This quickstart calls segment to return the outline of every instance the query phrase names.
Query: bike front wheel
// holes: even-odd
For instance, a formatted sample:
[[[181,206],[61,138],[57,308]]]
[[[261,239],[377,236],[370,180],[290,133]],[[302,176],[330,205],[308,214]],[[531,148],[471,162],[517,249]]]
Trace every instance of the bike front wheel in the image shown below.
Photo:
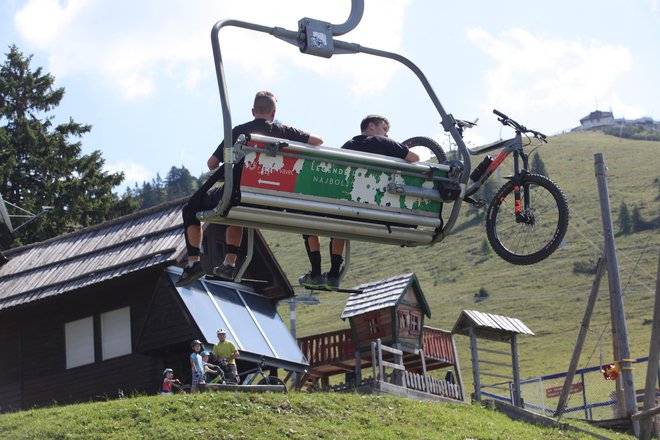
[[[487,237],[494,251],[504,260],[517,265],[528,265],[537,263],[547,258],[558,248],[567,231],[569,214],[568,204],[560,188],[544,175],[528,174],[517,182],[509,181],[497,192],[488,209],[486,223]],[[525,192],[529,193],[529,207],[522,200],[520,213],[516,213],[515,191],[520,190],[522,199]]]

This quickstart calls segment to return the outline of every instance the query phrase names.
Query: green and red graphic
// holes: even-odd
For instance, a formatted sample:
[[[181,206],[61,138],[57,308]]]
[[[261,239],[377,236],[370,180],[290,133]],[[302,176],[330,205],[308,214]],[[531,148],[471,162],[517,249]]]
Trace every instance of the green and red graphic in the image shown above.
[[[397,175],[396,170],[388,171],[372,170],[356,165],[337,164],[321,157],[314,160],[291,157],[275,156],[259,152],[251,152],[245,156],[241,187],[269,190],[280,192],[328,198],[340,201],[349,201],[358,203],[418,211],[439,212],[442,203],[418,197],[387,193],[387,184],[397,179],[405,185],[433,188],[433,182],[421,178]]]

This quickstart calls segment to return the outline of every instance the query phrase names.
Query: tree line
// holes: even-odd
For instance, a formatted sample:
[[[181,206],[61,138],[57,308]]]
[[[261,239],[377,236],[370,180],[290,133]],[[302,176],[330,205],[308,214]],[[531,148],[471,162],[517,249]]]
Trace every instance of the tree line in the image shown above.
[[[184,165],[180,167],[172,166],[163,180],[158,172],[157,177],[149,181],[144,181],[140,186],[136,183],[134,187],[127,187],[123,196],[133,200],[137,203],[137,209],[145,209],[169,201],[189,196],[202,184],[205,179],[205,174],[196,179]]]

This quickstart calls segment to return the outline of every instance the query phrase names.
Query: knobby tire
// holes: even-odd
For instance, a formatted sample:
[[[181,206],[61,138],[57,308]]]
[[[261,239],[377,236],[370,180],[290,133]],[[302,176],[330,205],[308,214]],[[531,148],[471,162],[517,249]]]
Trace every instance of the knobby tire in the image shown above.
[[[436,158],[439,164],[441,164],[447,161],[446,155],[441,146],[434,140],[430,138],[422,136],[418,136],[407,139],[401,143],[409,148],[420,146],[425,147],[432,151]]]
[[[488,240],[496,254],[506,261],[518,265],[528,265],[537,263],[547,258],[558,248],[566,233],[568,225],[569,213],[568,205],[564,195],[559,187],[547,177],[535,174],[528,174],[520,180],[521,191],[526,187],[530,189],[530,205],[526,211],[533,219],[532,223],[516,222],[514,192],[516,184],[512,181],[507,182],[497,193],[489,205],[486,222],[486,229]]]
[[[279,385],[284,386],[284,390],[286,393],[286,385],[283,380],[275,376],[269,376],[261,379],[258,383],[258,385]]]

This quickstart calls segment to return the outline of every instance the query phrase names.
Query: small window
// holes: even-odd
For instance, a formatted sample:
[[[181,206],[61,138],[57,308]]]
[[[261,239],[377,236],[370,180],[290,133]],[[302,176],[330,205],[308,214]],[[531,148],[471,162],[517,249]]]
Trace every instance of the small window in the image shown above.
[[[418,312],[411,311],[410,314],[410,334],[415,335],[419,335],[421,330],[421,314],[417,313]]]
[[[408,329],[409,325],[409,315],[408,311],[404,310],[402,310],[398,312],[399,329],[401,330]]]
[[[83,319],[65,323],[66,366],[67,369],[89,364],[94,363],[95,359],[94,350],[94,340],[93,319],[91,316]]]
[[[375,337],[380,335],[381,331],[378,313],[373,313],[367,318],[367,322],[370,335]]]
[[[101,329],[102,359],[105,360],[132,353],[130,310],[129,306],[121,309],[119,309],[101,314]]]

